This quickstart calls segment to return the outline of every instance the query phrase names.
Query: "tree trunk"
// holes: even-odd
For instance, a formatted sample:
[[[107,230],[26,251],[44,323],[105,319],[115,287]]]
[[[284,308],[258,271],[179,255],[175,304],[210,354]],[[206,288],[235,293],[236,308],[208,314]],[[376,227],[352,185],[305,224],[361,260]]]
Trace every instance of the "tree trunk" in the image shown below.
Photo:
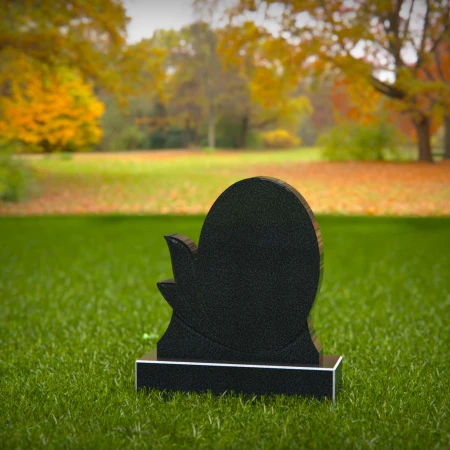
[[[444,118],[444,159],[450,159],[450,115],[446,115]]]
[[[185,148],[188,148],[191,142],[191,131],[190,122],[189,118],[186,118],[185,123],[185,125],[183,135],[183,144]]]
[[[430,118],[426,116],[421,116],[419,120],[414,120],[414,124],[418,140],[419,157],[419,161],[427,161],[432,162],[431,144],[430,133]]]
[[[238,146],[238,148],[245,148],[248,130],[248,123],[249,121],[247,116],[242,117],[242,121],[239,139]]]
[[[191,138],[190,145],[198,145],[199,143],[199,138],[197,129],[194,123],[194,128],[191,128],[190,133]]]
[[[43,150],[45,154],[50,154],[52,152],[52,148],[49,141],[46,139],[45,139],[41,141],[41,147]]]
[[[215,135],[215,114],[214,107],[211,103],[210,105],[208,117],[208,147],[214,149],[216,144]]]

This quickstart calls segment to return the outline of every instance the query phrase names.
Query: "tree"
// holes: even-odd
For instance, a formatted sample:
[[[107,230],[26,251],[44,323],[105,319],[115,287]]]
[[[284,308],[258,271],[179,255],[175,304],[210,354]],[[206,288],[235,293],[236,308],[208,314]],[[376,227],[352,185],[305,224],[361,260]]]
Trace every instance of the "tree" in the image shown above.
[[[50,70],[35,63],[33,64],[22,61],[21,68],[25,69],[20,76],[12,80],[10,87],[10,95],[0,98],[0,140],[4,142],[19,141],[25,150],[50,152],[55,151],[68,151],[85,149],[98,142],[101,136],[101,130],[97,122],[103,111],[103,104],[94,97],[91,87],[82,81],[79,75],[69,69],[61,68]]]
[[[102,86],[117,93],[120,85],[120,76],[114,62],[123,49],[125,41],[127,18],[121,0],[68,0],[63,2],[48,0],[35,1],[27,0],[3,0],[0,18],[0,85],[3,91],[7,90],[12,78],[3,76],[8,72],[8,67],[18,58],[25,55],[30,59],[53,68],[60,66],[76,69],[85,80],[95,80]]]
[[[332,87],[332,83],[327,80],[320,83],[320,86],[314,86],[307,80],[301,80],[298,93],[307,97],[311,104],[312,111],[310,116],[301,122],[299,133],[304,145],[314,145],[321,134],[333,126],[335,123],[333,112],[333,105],[330,98],[330,94]]]
[[[48,151],[74,145],[77,147],[94,144],[100,136],[97,120],[103,108],[93,97],[92,86],[95,92],[106,90],[123,99],[124,83],[128,78],[130,58],[125,46],[126,25],[128,21],[121,0],[71,0],[60,2],[45,0],[37,2],[28,0],[5,0],[2,4],[2,12],[0,16],[0,102],[2,106],[0,116],[3,126],[8,123],[12,128],[3,131],[3,138],[20,137],[23,143],[34,147],[44,147]],[[39,110],[44,113],[41,119]],[[63,124],[68,128],[62,131]]]
[[[368,89],[362,79],[350,79],[342,76],[336,78],[330,91],[329,97],[333,106],[335,122],[347,121],[351,121],[366,125],[373,124],[377,122],[388,122],[394,124],[403,135],[412,141],[415,139],[411,120],[402,111],[398,109],[393,101],[374,90]],[[438,121],[434,120],[431,124],[430,130],[431,136],[435,133],[439,125]]]
[[[327,62],[350,77],[363,79],[367,86],[396,101],[404,112],[409,114],[414,123],[418,138],[419,160],[432,161],[430,141],[430,121],[436,110],[436,102],[430,92],[436,92],[436,82],[421,85],[419,73],[429,55],[434,55],[441,41],[448,37],[450,24],[450,2],[440,0],[427,0],[423,2],[412,0],[404,0],[371,2],[366,0],[357,0],[350,2],[339,0],[312,2],[308,0],[269,0],[265,1],[253,0],[240,0],[230,14],[230,21],[250,11],[256,11],[264,8],[269,17],[271,4],[283,5],[283,12],[275,19],[280,29],[280,37],[288,41],[298,44],[299,51],[293,55],[298,69],[314,62],[320,71],[320,64]],[[450,94],[445,90],[445,96]],[[387,79],[386,74],[392,75]]]
[[[266,48],[273,44],[262,37],[256,46],[226,48],[227,33],[235,33],[234,29],[212,30],[205,22],[197,22],[180,30],[158,30],[151,39],[140,42],[141,55],[149,54],[159,55],[160,59],[152,58],[153,66],[142,71],[142,93],[153,105],[153,109],[136,118],[137,124],[165,137],[173,127],[183,128],[185,145],[199,142],[202,131],[206,131],[209,147],[215,146],[217,124],[221,127],[219,138],[225,141],[225,128],[240,128],[235,144],[245,147],[249,130],[265,130],[272,127],[297,131],[299,122],[311,109],[306,97],[296,95],[297,79],[284,72],[279,61],[269,62],[265,56]],[[139,67],[139,56],[136,52],[136,66]],[[247,28],[251,34],[253,24]],[[237,59],[234,55],[235,51],[239,53]]]
[[[220,90],[221,70],[220,64],[217,53],[217,41],[215,33],[206,22],[199,21],[182,30],[182,40],[183,44],[186,49],[185,55],[190,55],[187,59],[189,62],[189,68],[185,66],[183,72],[186,76],[188,71],[191,74],[190,81],[197,79],[200,89],[200,93],[205,102],[207,121],[208,146],[215,149],[215,132],[217,117],[217,97]],[[182,75],[182,71],[178,71],[178,76]]]
[[[153,70],[150,66],[144,77],[147,81],[147,85],[143,87],[143,94],[152,97],[153,113],[138,119],[140,125],[147,125],[152,131],[159,130],[167,133],[171,126],[184,128],[184,139],[186,147],[197,140],[200,134],[200,129],[206,119],[208,123],[209,146],[215,147],[215,131],[217,102],[215,97],[219,89],[218,83],[220,68],[215,52],[215,34],[204,22],[197,22],[178,31],[174,30],[157,30],[151,39],[144,40],[139,44],[149,52],[159,55],[158,64],[153,64]],[[155,58],[147,58],[155,62]]]
[[[434,53],[426,55],[426,59],[420,73],[422,80],[425,80],[425,90],[428,90],[433,96],[434,100],[440,107],[439,113],[442,117],[444,126],[444,159],[450,159],[450,69],[450,36],[446,36],[446,38],[441,40],[436,46]],[[433,86],[430,90],[427,86]]]
[[[297,95],[299,74],[286,69],[290,62],[290,44],[282,40],[274,40],[268,32],[251,21],[247,21],[239,26],[226,26],[218,31],[219,38],[218,51],[228,78],[228,86],[225,97],[222,102],[224,110],[240,118],[241,126],[241,134],[240,143],[244,147],[247,134],[250,129],[257,130],[266,130],[272,128],[283,128],[296,133],[300,122],[312,109],[309,101],[305,96]]]
[[[340,77],[334,80],[333,87],[330,92],[330,98],[332,102],[335,115],[335,120],[338,122],[344,119],[358,122],[362,124],[368,124],[377,121],[379,116],[383,111],[382,95],[374,90],[368,90],[365,85],[358,80],[349,79],[344,77]]]
[[[116,98],[103,94],[102,98],[107,98],[108,104],[114,109],[117,105],[124,116],[120,132],[116,129],[111,129],[109,135],[115,139],[114,146],[119,145],[123,148],[129,147],[140,136],[147,135],[147,140],[144,136],[140,141],[141,147],[147,145],[153,147],[151,136],[168,125],[166,109],[167,96],[166,87],[168,76],[167,70],[169,61],[170,45],[162,45],[161,33],[166,30],[159,30],[152,39],[144,39],[137,43],[127,46],[117,64],[121,77],[121,87],[122,95]],[[114,114],[110,114],[107,110],[108,119],[113,119]],[[169,30],[166,34],[170,36],[173,30]]]

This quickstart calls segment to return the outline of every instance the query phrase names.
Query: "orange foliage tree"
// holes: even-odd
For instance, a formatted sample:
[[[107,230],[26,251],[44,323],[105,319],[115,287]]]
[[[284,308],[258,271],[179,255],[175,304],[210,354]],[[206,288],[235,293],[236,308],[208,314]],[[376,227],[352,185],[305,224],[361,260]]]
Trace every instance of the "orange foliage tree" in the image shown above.
[[[346,77],[341,77],[335,79],[330,92],[330,98],[333,105],[334,117],[337,122],[344,120],[349,120],[359,122],[363,124],[373,123],[379,119],[383,109],[382,96],[374,90],[370,90],[364,85]]]
[[[410,115],[404,113],[397,103],[390,100],[377,91],[372,89],[368,89],[366,84],[360,79],[351,79],[348,77],[342,76],[334,79],[329,95],[333,108],[334,118],[336,122],[348,120],[358,122],[364,124],[371,124],[381,120],[395,125],[396,127],[409,141],[416,142],[417,138]],[[438,116],[434,116],[430,124],[430,134],[434,135],[441,123]]]
[[[316,2],[304,0],[240,0],[231,11],[230,20],[255,11],[265,11],[270,14],[271,5],[283,6],[283,11],[275,18],[280,30],[280,36],[287,41],[297,43],[298,50],[293,53],[293,64],[297,71],[316,60],[319,72],[326,62],[353,79],[361,79],[368,86],[396,102],[399,110],[411,117],[418,137],[419,160],[432,160],[430,140],[430,127],[432,118],[439,109],[436,93],[450,99],[450,91],[442,79],[420,80],[419,72],[426,68],[442,42],[448,42],[450,33],[450,5],[440,0],[428,0],[424,2],[405,0],[369,2],[365,0],[335,0]],[[382,77],[387,71],[391,74],[390,78]]]
[[[96,99],[90,86],[82,81],[80,77],[70,70],[61,68],[51,71],[41,68],[37,70],[36,65],[29,65],[27,71],[18,76],[10,83],[8,96],[0,97],[0,141],[7,142],[13,141],[22,144],[20,148],[29,151],[70,151],[87,149],[98,142],[101,136],[101,130],[98,123],[99,118],[103,112],[103,104]]]
[[[428,92],[432,97],[433,102],[437,105],[437,117],[443,122],[445,131],[444,140],[444,158],[450,159],[450,33],[448,33],[444,39],[440,40],[436,46],[434,53],[426,55],[424,64],[419,73],[420,78],[423,82],[424,90]],[[450,24],[447,26],[450,28]]]

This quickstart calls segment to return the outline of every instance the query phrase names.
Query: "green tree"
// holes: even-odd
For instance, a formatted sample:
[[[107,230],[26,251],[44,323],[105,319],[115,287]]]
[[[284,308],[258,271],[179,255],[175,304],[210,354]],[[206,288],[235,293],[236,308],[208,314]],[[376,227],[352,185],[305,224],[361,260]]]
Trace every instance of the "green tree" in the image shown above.
[[[182,122],[184,126],[187,140],[191,139],[191,128],[193,127],[197,135],[202,119],[206,120],[208,141],[208,146],[214,148],[216,144],[216,131],[218,100],[221,88],[222,74],[220,63],[217,53],[217,40],[215,32],[205,22],[199,21],[180,30],[178,45],[172,49],[173,73],[170,80],[169,89],[171,93],[169,103],[171,112],[178,122]]]

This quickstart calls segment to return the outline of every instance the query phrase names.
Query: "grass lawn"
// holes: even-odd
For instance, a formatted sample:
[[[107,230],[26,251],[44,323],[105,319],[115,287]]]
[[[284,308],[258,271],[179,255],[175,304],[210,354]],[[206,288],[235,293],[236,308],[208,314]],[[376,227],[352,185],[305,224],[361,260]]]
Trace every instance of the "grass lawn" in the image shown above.
[[[21,204],[0,203],[0,215],[75,214],[133,213],[152,214],[199,214],[207,212],[216,198],[235,181],[252,176],[265,175],[280,178],[297,188],[307,200],[315,213],[330,214],[434,216],[441,215],[450,215],[450,163],[388,162],[323,162],[318,148],[301,148],[303,149],[260,152],[227,151],[209,154],[198,152],[147,152],[98,154],[77,154],[71,159],[55,155],[50,158],[40,156],[26,157],[40,175],[41,194]]]
[[[150,392],[134,393],[134,361],[157,343],[143,339],[143,333],[162,335],[172,313],[155,286],[157,281],[171,276],[169,255],[162,235],[178,231],[197,240],[204,216],[160,216],[134,217],[104,216],[5,218],[0,219],[0,334],[1,374],[0,443],[2,448],[193,448],[421,448],[450,448],[450,218],[398,218],[317,216],[324,240],[325,270],[321,294],[314,312],[316,330],[327,354],[343,354],[343,389],[335,402],[282,396],[254,398],[246,396]]]

